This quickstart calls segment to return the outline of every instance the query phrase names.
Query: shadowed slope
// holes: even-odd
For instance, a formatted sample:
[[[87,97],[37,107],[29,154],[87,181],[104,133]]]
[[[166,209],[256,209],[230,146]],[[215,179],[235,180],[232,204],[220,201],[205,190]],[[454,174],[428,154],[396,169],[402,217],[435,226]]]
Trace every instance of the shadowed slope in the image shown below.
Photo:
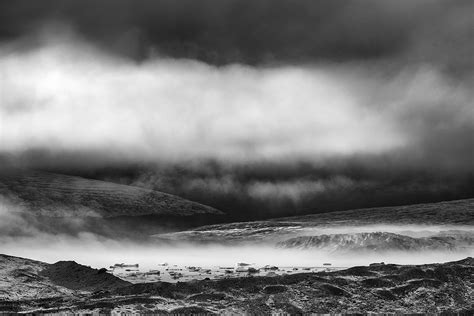
[[[37,215],[52,217],[84,216],[101,217],[107,218],[125,216],[167,215],[172,216],[219,215],[224,213],[213,208],[172,195],[157,191],[130,186],[72,176],[40,172],[17,172],[0,172],[0,194],[18,199],[24,204],[35,211]]]
[[[60,261],[46,266],[39,274],[46,277],[55,284],[69,289],[76,290],[94,291],[115,289],[131,284],[128,282],[120,279],[111,274],[79,264],[73,261]]]

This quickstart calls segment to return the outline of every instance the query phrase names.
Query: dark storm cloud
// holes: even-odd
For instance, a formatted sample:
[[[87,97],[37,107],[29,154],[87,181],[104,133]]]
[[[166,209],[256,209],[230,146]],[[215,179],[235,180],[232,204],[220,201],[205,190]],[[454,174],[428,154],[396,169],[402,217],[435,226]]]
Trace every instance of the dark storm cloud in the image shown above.
[[[21,36],[38,28],[42,23],[50,21],[62,21],[70,24],[88,39],[113,52],[142,60],[159,53],[175,57],[190,57],[213,63],[279,63],[328,60],[335,61],[366,60],[376,58],[385,58],[415,50],[416,54],[405,56],[407,62],[432,60],[449,64],[458,71],[472,65],[469,52],[472,35],[472,1],[466,0],[445,1],[441,0],[402,1],[352,0],[260,0],[256,1],[236,0],[140,0],[109,0],[95,1],[55,0],[33,1],[20,0],[16,1],[2,1],[0,6],[1,20],[0,36],[5,40]],[[445,55],[456,54],[456,61]]]
[[[350,159],[334,159],[317,165],[311,162],[265,162],[234,165],[209,161],[169,165],[143,164],[133,164],[112,166],[100,168],[59,169],[53,165],[45,170],[67,173],[124,184],[154,189],[182,196],[186,198],[216,207],[226,212],[228,221],[268,218],[283,216],[370,207],[409,204],[474,197],[474,174],[472,170],[452,171],[403,166],[400,157],[394,158],[388,155],[380,157],[354,157]]]
[[[228,212],[237,219],[266,217],[350,208],[443,200],[474,196],[474,119],[473,2],[432,0],[412,1],[299,1],[289,0],[115,1],[20,1],[0,1],[0,58],[2,101],[0,105],[0,163],[37,168],[158,189],[207,204]]]

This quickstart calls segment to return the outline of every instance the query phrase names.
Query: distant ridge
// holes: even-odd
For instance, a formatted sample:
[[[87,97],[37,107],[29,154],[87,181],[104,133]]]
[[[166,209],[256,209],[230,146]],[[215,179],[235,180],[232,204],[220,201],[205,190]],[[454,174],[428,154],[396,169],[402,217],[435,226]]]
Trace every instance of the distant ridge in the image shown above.
[[[450,224],[457,225],[474,225],[474,198],[469,199],[464,199],[431,203],[425,203],[397,206],[365,208],[349,210],[288,217],[278,218],[272,220],[282,222],[289,221],[308,222],[322,224],[332,224],[350,221],[351,224],[372,224],[381,222],[388,223],[411,224],[435,224],[446,225]]]
[[[474,235],[469,233],[455,233],[448,235],[439,235],[418,238],[397,234],[385,232],[367,232],[365,233],[339,234],[308,236],[302,236],[291,238],[287,240],[279,242],[277,246],[283,248],[314,249],[329,251],[362,251],[366,250],[373,251],[391,251],[396,250],[400,251],[449,250],[454,250],[460,247],[467,247],[472,248],[474,245]]]
[[[205,205],[187,200],[174,195],[152,190],[131,186],[73,176],[35,171],[4,171],[0,172],[0,194],[10,198],[34,211],[38,215],[52,217],[65,217],[69,216],[80,217],[84,216],[110,218],[114,217],[147,216],[151,215],[180,217],[184,216],[223,215],[221,211]]]
[[[184,231],[154,235],[155,238],[170,240],[179,240],[209,242],[222,242],[227,241],[236,242],[240,241],[245,242],[250,240],[255,241],[270,241],[274,242],[283,241],[293,237],[298,237],[304,232],[312,235],[315,229],[322,228],[351,227],[369,225],[409,225],[424,226],[429,225],[452,226],[469,226],[474,225],[474,199],[459,200],[442,202],[388,207],[361,209],[323,213],[301,216],[296,216],[249,222],[242,222],[208,225]]]

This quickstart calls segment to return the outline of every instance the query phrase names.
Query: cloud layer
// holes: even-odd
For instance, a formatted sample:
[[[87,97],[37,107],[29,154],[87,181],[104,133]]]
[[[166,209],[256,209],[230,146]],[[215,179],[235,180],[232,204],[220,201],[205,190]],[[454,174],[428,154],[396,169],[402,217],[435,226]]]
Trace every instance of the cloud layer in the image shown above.
[[[3,149],[11,152],[34,148],[69,151],[115,151],[124,156],[142,157],[150,159],[220,158],[232,160],[295,157],[322,157],[335,154],[375,153],[407,144],[406,138],[393,119],[384,109],[364,104],[366,96],[360,95],[350,77],[355,74],[322,68],[304,67],[253,68],[235,65],[220,68],[189,60],[175,60],[160,58],[138,65],[107,56],[84,44],[69,41],[48,43],[44,46],[19,54],[3,53],[0,62],[2,68],[4,93],[1,111],[3,119],[2,130]]]
[[[306,160],[319,161],[329,157],[404,152],[408,148],[424,158],[434,155],[452,165],[469,163],[469,157],[474,118],[472,103],[473,96],[466,82],[449,78],[434,65],[420,65],[401,68],[387,76],[379,70],[366,70],[359,66],[306,65],[271,67],[252,67],[240,65],[217,67],[196,61],[158,57],[140,64],[108,55],[71,34],[56,34],[54,40],[50,33],[40,46],[17,53],[15,44],[3,47],[0,56],[2,74],[1,135],[3,152],[18,153],[35,149],[64,152],[92,152],[131,160],[156,161],[183,161],[195,159],[213,159],[236,162],[267,160]]]
[[[144,1],[139,5],[130,0],[108,1],[62,1],[50,0],[34,3],[19,0],[12,5],[0,3],[0,98],[0,162],[75,174],[154,188],[181,195],[235,213],[278,214],[404,203],[473,196],[474,152],[474,77],[472,1],[457,0],[391,1],[253,1]]]
[[[450,0],[390,1],[367,0],[362,3],[357,0],[261,0],[253,1],[233,0],[143,0],[138,3],[134,0],[45,0],[33,3],[27,0],[18,0],[13,3],[5,1],[0,2],[1,22],[0,39],[9,40],[17,38],[36,29],[46,21],[64,21],[76,28],[84,37],[110,52],[136,60],[146,60],[158,53],[173,57],[184,57],[201,60],[213,64],[241,63],[245,64],[318,62],[323,61],[348,62],[398,57],[395,67],[408,62],[420,62],[433,61],[448,68],[454,73],[472,71],[472,17],[473,3],[469,0]]]

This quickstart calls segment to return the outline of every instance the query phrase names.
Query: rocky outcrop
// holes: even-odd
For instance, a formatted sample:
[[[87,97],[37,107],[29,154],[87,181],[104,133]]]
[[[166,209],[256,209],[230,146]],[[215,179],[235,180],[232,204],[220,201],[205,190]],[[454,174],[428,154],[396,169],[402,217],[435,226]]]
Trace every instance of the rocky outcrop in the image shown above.
[[[278,243],[277,246],[283,248],[313,249],[322,250],[330,252],[341,251],[375,251],[379,252],[388,251],[413,251],[438,250],[442,251],[449,250],[455,250],[461,248],[474,246],[474,234],[466,235],[447,235],[418,238],[386,232],[371,232],[369,233],[338,234],[311,236],[302,236],[289,239]]]
[[[40,271],[40,275],[48,278],[52,282],[57,285],[73,290],[89,291],[93,292],[101,290],[106,291],[112,290],[129,285],[131,283],[120,279],[111,274],[104,272],[100,269],[94,269],[77,263],[73,261],[60,261],[53,264],[47,265],[44,269]]]

